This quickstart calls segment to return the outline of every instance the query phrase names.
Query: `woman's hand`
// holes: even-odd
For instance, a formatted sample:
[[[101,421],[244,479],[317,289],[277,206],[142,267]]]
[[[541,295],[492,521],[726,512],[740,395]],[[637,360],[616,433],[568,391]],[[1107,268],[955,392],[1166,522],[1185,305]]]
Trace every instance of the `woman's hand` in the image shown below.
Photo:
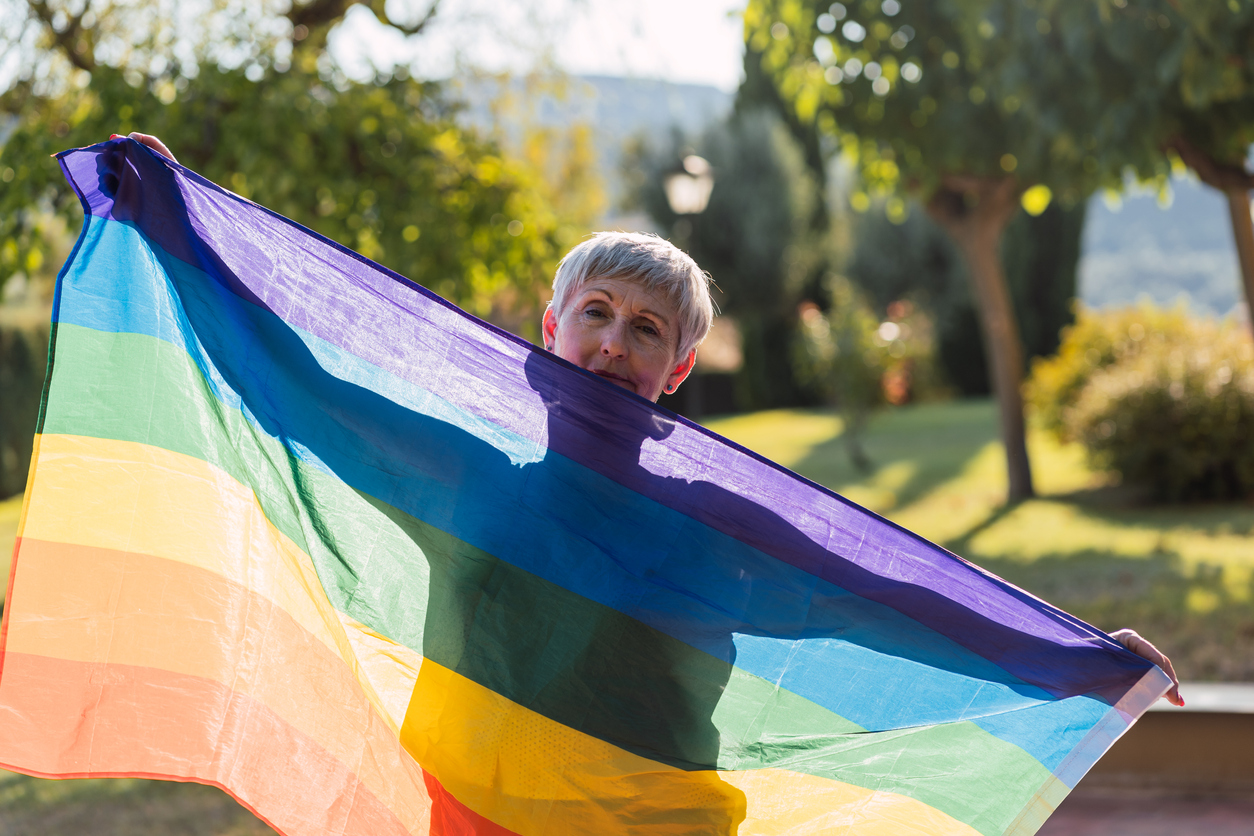
[[[138,132],[131,132],[129,137],[159,153],[172,161],[177,162],[176,158],[159,138]],[[114,137],[120,136],[115,134]]]
[[[1175,673],[1170,659],[1160,651],[1156,647],[1133,630],[1125,628],[1109,634],[1130,651],[1160,667],[1170,678],[1172,686],[1164,696],[1172,705],[1181,706],[1185,704],[1179,692],[1179,681]]]

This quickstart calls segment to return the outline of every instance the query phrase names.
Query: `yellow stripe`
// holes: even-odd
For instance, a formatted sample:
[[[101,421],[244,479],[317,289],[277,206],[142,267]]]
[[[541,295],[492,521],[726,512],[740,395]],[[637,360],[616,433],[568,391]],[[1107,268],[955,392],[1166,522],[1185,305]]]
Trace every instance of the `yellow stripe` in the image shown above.
[[[28,490],[23,537],[158,556],[215,572],[272,601],[350,666],[375,709],[396,734],[409,697],[397,698],[396,691],[411,691],[421,656],[381,636],[335,610],[327,598],[309,556],[267,520],[253,492],[221,469],[196,458],[139,443],[65,435],[45,435],[36,439],[38,464]],[[389,695],[381,699],[380,687]]]
[[[917,833],[976,836],[974,829],[915,799],[783,770],[723,771],[682,771],[639,756],[545,718],[427,659],[423,664],[401,732],[401,743],[444,787],[472,810],[523,836],[550,833],[643,834],[791,834],[854,833],[875,836]]]
[[[814,836],[846,833],[850,836],[977,836],[977,831],[928,805],[899,794],[875,791],[819,777],[782,770],[761,770],[720,772],[723,780],[741,790],[749,800],[746,818],[737,832],[741,836]]]
[[[1006,830],[1004,836],[1030,836],[1038,831],[1071,791],[1069,787],[1055,776],[1050,775],[1015,820]]]

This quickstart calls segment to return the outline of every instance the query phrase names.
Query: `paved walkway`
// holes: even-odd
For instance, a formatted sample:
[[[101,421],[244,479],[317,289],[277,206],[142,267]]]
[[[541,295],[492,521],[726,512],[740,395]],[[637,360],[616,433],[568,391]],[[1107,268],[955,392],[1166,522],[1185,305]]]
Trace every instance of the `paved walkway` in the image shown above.
[[[1038,836],[1254,836],[1254,800],[1194,800],[1076,793],[1069,797],[1038,832]]]

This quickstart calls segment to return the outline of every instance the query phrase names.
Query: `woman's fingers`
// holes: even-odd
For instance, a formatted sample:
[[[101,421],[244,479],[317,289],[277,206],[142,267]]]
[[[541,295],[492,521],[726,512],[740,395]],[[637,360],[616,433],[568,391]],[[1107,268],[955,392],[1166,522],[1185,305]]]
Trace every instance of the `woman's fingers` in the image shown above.
[[[172,161],[177,162],[176,158],[159,138],[138,132],[133,132],[129,134],[129,138],[133,139],[158,152]]]
[[[1124,647],[1161,668],[1170,678],[1172,686],[1164,696],[1174,705],[1181,706],[1185,704],[1179,692],[1179,681],[1169,658],[1148,641],[1133,630],[1124,628],[1110,635],[1121,643]]]

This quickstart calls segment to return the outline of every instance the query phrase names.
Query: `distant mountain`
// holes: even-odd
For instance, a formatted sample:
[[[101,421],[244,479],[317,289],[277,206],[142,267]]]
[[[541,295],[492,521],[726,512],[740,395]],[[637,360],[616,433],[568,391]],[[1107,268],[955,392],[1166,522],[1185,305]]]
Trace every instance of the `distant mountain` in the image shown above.
[[[1187,176],[1172,179],[1173,199],[1169,207],[1161,209],[1153,193],[1127,194],[1112,206],[1101,196],[1094,197],[1089,204],[1083,236],[1078,282],[1081,301],[1096,308],[1133,304],[1143,295],[1160,304],[1170,305],[1183,297],[1195,312],[1225,316],[1243,301],[1237,258],[1225,199],[1218,192]]]

